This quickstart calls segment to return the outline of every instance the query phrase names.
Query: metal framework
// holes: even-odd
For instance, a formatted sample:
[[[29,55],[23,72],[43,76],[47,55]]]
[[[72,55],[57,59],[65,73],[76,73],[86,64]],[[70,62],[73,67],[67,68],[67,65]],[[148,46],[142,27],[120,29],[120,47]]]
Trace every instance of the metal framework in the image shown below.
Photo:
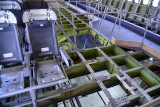
[[[74,13],[68,10],[68,9],[57,2],[54,5],[52,4],[58,12],[60,16],[60,23],[61,21],[61,15],[73,25],[74,35],[74,43],[76,43],[76,40],[75,29],[77,29],[74,25],[74,18],[79,18],[76,16],[81,15],[88,15],[103,14],[102,16],[102,20],[98,30],[96,32],[98,36],[100,34],[100,30],[103,22],[104,19],[105,21],[105,14],[109,13],[118,14],[118,15],[113,28],[113,30],[116,24],[118,19],[119,20],[122,20],[122,15],[125,13],[132,14],[136,14],[138,13],[124,12],[125,11],[119,12],[102,12],[90,13],[89,9],[85,10],[88,12],[86,13]],[[115,65],[120,73],[117,76],[117,77],[121,82],[122,80],[122,84],[125,84],[125,87],[133,94],[138,93],[134,90],[139,90],[137,91],[141,93],[140,95],[142,95],[146,97],[149,101],[152,101],[152,98],[140,87],[127,75],[124,71],[105,54],[101,49],[97,47],[97,50],[101,52],[105,57],[108,60],[114,65]],[[101,81],[101,80],[98,79],[93,70],[82,55],[78,49],[77,51],[77,44],[74,44],[74,47],[76,47],[76,50],[75,50],[81,59],[85,64],[85,65],[90,72],[93,76],[96,81],[101,88],[109,99],[110,99],[110,104],[113,106],[118,106],[117,102],[116,104],[116,99],[112,98],[112,97],[108,91],[107,90],[107,89]],[[69,19],[63,15],[59,9],[59,8],[63,8],[70,13],[72,17],[72,21],[69,21]],[[119,21],[119,29],[120,31],[121,22],[122,21]],[[63,29],[61,29],[63,32],[67,37],[69,40],[69,38],[65,33]],[[121,100],[123,101],[120,103],[124,103],[124,101],[128,102],[125,100]],[[109,41],[110,43],[110,39],[108,39],[107,43],[107,45]],[[146,31],[143,37],[144,39],[145,37]],[[119,35],[120,34],[117,34],[117,39]],[[61,26],[60,28],[62,28],[62,24],[61,22]],[[110,34],[110,38],[112,36],[112,34]],[[132,84],[132,86],[129,86],[129,84]],[[137,14],[140,15],[145,15],[143,14]],[[59,26],[60,26],[58,23],[56,24]],[[78,9],[78,7],[74,8],[77,9]],[[58,9],[56,7],[57,5]],[[74,1],[77,2],[79,1]],[[86,3],[87,5],[87,0]],[[88,4],[87,6],[89,7]],[[147,32],[147,27],[146,30]],[[142,43],[143,45],[143,40]],[[88,3],[90,3],[89,1]],[[70,5],[69,3],[68,5]],[[149,18],[148,20],[150,20]],[[91,29],[90,27],[89,29]],[[69,41],[71,41],[70,39]],[[127,84],[126,82],[127,80]],[[89,28],[89,25],[88,26]]]
[[[104,37],[100,32],[106,14],[117,14],[117,17],[111,32],[109,38],[105,38],[107,41],[107,43],[103,45],[107,47],[110,42],[114,28],[117,23],[119,27],[117,35],[117,43],[115,44],[118,44],[119,39],[119,33],[121,26],[121,20],[123,20],[122,16],[125,14],[140,15],[144,16],[146,15],[148,18],[141,17],[148,21],[146,27],[142,42],[141,43],[141,47],[142,47],[146,34],[148,30],[148,26],[152,24],[150,23],[153,18],[156,18],[156,20],[160,20],[157,17],[139,13],[137,13],[137,8],[135,12],[127,12],[123,11],[117,12],[109,12],[108,10],[114,9],[115,8],[105,6],[103,5],[102,0],[96,1],[88,1],[90,0],[82,1],[70,1],[66,2],[67,3],[66,7],[61,4],[58,2],[49,2],[50,6],[55,9],[58,13],[59,17],[59,21],[56,21],[57,28],[61,30],[67,39],[68,42],[70,42],[73,48],[69,51],[67,52],[71,52],[73,51],[77,53],[85,67],[86,67],[94,79],[101,89],[109,99],[109,104],[114,107],[119,107],[120,104],[128,104],[130,99],[128,97],[124,97],[117,99],[113,98],[111,94],[106,87],[103,82],[103,80],[108,80],[111,78],[107,76],[99,77],[98,77],[93,69],[90,64],[96,63],[93,61],[87,61],[84,57],[81,52],[83,52],[85,49],[88,38],[85,39],[85,43],[84,44],[83,49],[78,49],[77,44],[77,36],[76,32],[77,28],[78,30],[87,28],[88,30],[88,34],[91,34],[90,31],[92,28],[90,25],[78,17],[79,16],[83,15],[88,16],[90,22],[93,18],[98,16],[99,19],[101,14],[101,21],[98,30],[94,30],[96,33],[94,40],[95,38],[95,46],[98,51],[104,56],[104,58],[113,64],[118,70],[116,76],[116,77],[132,95],[136,95],[140,97],[145,97],[149,102],[153,100],[151,96],[143,89],[139,86],[137,84],[127,73],[114,62],[112,58],[111,58],[105,53],[103,51],[96,43],[96,42],[100,42],[98,38],[100,35]],[[36,107],[38,102],[39,102],[57,97],[61,95],[61,93],[66,92],[69,90],[75,89],[77,86],[78,88],[77,84],[73,84],[65,85],[59,84],[60,81],[62,83],[67,81],[69,79],[67,78],[56,82],[52,82],[43,84],[40,84],[26,88],[17,90],[0,95],[0,99],[4,98],[19,94],[21,94],[29,92],[30,95],[21,98],[18,100],[29,99],[24,102],[23,102],[15,106],[23,106],[31,104]],[[41,88],[47,88],[47,87],[51,88],[51,87],[56,85],[57,83],[59,87],[52,91],[52,96],[50,96],[42,98],[38,98],[37,96],[38,90],[44,90]],[[69,8],[71,4],[69,3],[76,3],[76,11],[78,11],[78,8],[77,3],[84,3],[89,7],[86,9],[86,13],[75,13],[69,10],[68,8]],[[63,23],[62,18],[64,18],[64,20],[68,21],[70,25],[72,25],[73,34],[74,38],[74,42],[72,41],[65,31],[70,30],[72,29],[64,29],[63,27]],[[69,66],[72,66],[73,64],[72,60],[70,58],[67,53],[63,50],[61,50],[61,54],[65,63]],[[87,26],[83,28],[78,28],[75,24],[75,18],[76,18],[82,22],[82,23]],[[91,5],[92,3],[96,5],[94,8],[96,10],[97,8],[98,12],[94,12],[94,13],[90,12]],[[69,13],[71,17],[67,17],[61,12],[61,8],[65,10]],[[66,71],[63,69],[65,69],[64,65],[60,62],[63,71]],[[148,68],[140,67],[135,69],[142,69],[142,68],[146,69]],[[127,53],[125,53],[127,56],[131,58],[131,56]],[[54,59],[55,63],[59,63],[59,61]],[[102,11],[102,7],[104,7],[104,11]],[[30,80],[31,84],[34,80]],[[43,92],[43,96],[47,96]],[[160,21],[155,21],[156,24]],[[64,44],[62,45],[66,45],[68,44]]]

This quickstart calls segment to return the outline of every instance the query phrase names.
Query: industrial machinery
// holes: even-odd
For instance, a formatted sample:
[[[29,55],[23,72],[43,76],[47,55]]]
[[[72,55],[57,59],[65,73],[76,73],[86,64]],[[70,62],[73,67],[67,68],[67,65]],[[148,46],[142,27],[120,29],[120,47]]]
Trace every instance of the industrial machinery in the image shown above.
[[[146,1],[140,0],[68,0],[60,1],[26,0],[22,2],[17,1],[1,0],[0,3],[0,84],[0,107],[68,107],[102,107],[106,106],[113,107],[135,107],[139,106],[146,107],[156,107],[160,106],[160,43],[160,33],[159,24],[160,6],[156,0],[150,0]]]

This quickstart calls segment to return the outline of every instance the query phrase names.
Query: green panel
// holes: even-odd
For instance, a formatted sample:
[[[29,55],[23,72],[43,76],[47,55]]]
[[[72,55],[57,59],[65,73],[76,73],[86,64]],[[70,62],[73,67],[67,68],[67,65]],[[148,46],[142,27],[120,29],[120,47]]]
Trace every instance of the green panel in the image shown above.
[[[71,30],[65,30],[65,33],[69,36],[74,36],[74,32],[73,29]],[[75,35],[77,35],[76,29],[75,31]]]
[[[121,2],[118,2],[117,8],[120,9],[121,9],[123,2],[124,1],[119,1]]]
[[[92,69],[96,72],[103,71],[101,70],[106,70],[111,74],[118,72],[117,71],[116,67],[108,61],[101,61],[103,62],[99,62],[92,64],[91,65]]]
[[[118,2],[119,4],[118,0],[112,0],[112,6],[115,8],[117,8]]]
[[[84,15],[82,16],[77,16],[81,19],[88,19],[88,17],[85,17]]]
[[[160,90],[159,92],[160,88],[159,86],[158,88],[154,89],[147,93],[154,99],[160,97]]]
[[[138,76],[140,75],[141,69],[136,69],[138,70],[134,70],[126,73],[128,74],[131,78],[139,77]]]
[[[112,78],[108,80],[103,81],[103,82],[106,87],[107,88],[108,88],[112,87],[116,85],[120,85],[126,93],[126,94],[130,95],[129,91],[125,88],[123,84],[121,84],[121,82],[115,77]],[[118,91],[118,90],[117,89],[117,91]]]
[[[71,25],[65,25],[64,24],[63,29],[69,29],[74,27]]]
[[[63,18],[62,16],[61,21],[66,21],[66,18]],[[59,21],[60,21],[60,17],[59,19],[56,20]]]
[[[80,58],[76,52],[72,53],[69,53],[70,58],[73,60],[74,64],[76,64],[81,63],[81,59]]]
[[[98,39],[102,41],[99,42],[104,45],[105,47],[107,43],[107,40],[106,40],[100,35],[99,34]],[[92,30],[90,30],[91,34],[95,37],[96,34],[97,33]],[[111,45],[109,42],[107,46]]]
[[[57,40],[58,38],[58,43],[62,43],[67,41],[67,38],[64,36],[58,36]]]
[[[145,14],[147,10],[147,6],[141,5],[138,7],[138,9],[137,13],[141,13]]]
[[[89,49],[83,52],[81,52],[81,53],[86,60],[90,60],[95,59],[98,57],[102,56],[102,54],[96,49]]]
[[[92,82],[92,83],[81,86],[78,87],[78,88],[71,90],[70,90],[66,92],[62,92],[60,97],[59,95],[58,97],[47,100],[44,101],[39,103],[39,104],[44,105],[46,104],[44,103],[53,102],[51,103],[65,99],[70,98],[74,96],[78,96],[78,95],[90,92],[93,92],[94,90],[97,91],[95,90],[100,90],[99,86],[95,83]]]
[[[69,79],[74,78],[80,76],[86,75],[90,73],[89,72],[85,66],[81,65],[77,65],[77,66],[70,67],[65,70],[67,75]]]
[[[67,44],[62,46],[61,45],[59,45],[59,50],[60,48],[63,48],[64,50],[69,50],[69,48],[72,49],[72,46],[71,43],[68,42],[63,42],[64,44]],[[67,45],[67,46],[66,45]]]
[[[113,56],[121,55],[124,54],[120,48],[116,48],[115,46],[109,46],[107,47],[102,47],[101,49],[104,53],[110,57]]]
[[[145,81],[149,86],[154,86],[160,84],[160,81],[159,81],[147,72],[144,70],[142,70],[140,74],[141,80],[142,78],[144,82]]]
[[[145,98],[139,98],[139,105],[142,105],[148,102],[149,101]]]
[[[129,12],[132,6],[132,4],[130,4],[124,3],[125,7],[124,5],[123,7],[127,12]],[[126,7],[127,5],[127,9]],[[130,2],[129,1],[129,3],[130,3]]]
[[[74,25],[78,28],[82,28],[87,26],[84,24],[76,24]]]
[[[72,21],[72,17],[71,17],[67,19],[71,20],[69,21]],[[74,18],[74,21],[79,20],[76,18]]]
[[[121,83],[120,82],[116,77],[114,77],[108,80],[103,81],[104,85],[108,88],[114,86],[116,83],[116,85]]]
[[[127,73],[131,78],[135,78],[138,77],[150,87],[160,84],[160,81],[154,77],[149,73],[150,72],[143,69],[137,69],[139,70],[135,70],[127,72]]]
[[[151,71],[155,73],[159,78],[160,76],[160,65],[152,65],[148,67]]]
[[[89,30],[89,28],[85,28],[83,29],[77,29],[77,35],[83,35],[88,34]]]
[[[150,10],[151,16],[154,16],[155,13],[157,8],[153,7],[150,7]]]
[[[102,4],[105,5],[107,1],[108,0],[102,0]]]
[[[75,20],[77,21],[74,21],[74,23],[83,23],[79,20]]]
[[[149,58],[150,57],[146,54],[142,52],[141,53],[137,53],[132,55],[135,59],[139,61],[144,60]]]
[[[132,69],[133,68],[138,67],[138,63],[137,65],[136,62],[133,61],[133,60],[126,56],[121,56],[119,57],[113,58],[113,61],[124,70]]]
[[[142,52],[141,53],[137,53],[132,55],[135,59],[139,61],[140,63],[145,65],[148,66],[153,64],[153,60],[150,60],[150,57],[146,54]]]
[[[145,14],[147,10],[147,7],[146,6],[140,5],[138,8],[137,14],[138,13],[140,13]],[[136,20],[141,22],[143,19],[144,18],[138,17],[136,15]],[[139,15],[142,16],[144,15]]]
[[[128,12],[133,12],[134,14],[137,7],[138,4],[132,4],[129,9]],[[134,17],[134,15],[129,14],[128,13],[127,18],[133,19]]]
[[[106,5],[109,6],[111,1],[112,0],[107,0]]]
[[[83,20],[84,22],[89,23],[89,20]]]
[[[67,21],[63,21],[62,24],[71,24]],[[59,24],[61,24],[60,21]]]

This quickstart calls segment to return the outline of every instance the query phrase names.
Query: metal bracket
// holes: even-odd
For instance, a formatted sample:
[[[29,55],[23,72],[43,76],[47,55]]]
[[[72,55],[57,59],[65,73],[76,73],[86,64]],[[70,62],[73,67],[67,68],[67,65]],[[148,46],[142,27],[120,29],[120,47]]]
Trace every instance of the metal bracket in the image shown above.
[[[62,92],[71,90],[77,87],[77,84],[75,83],[73,84],[68,85],[61,87],[59,87],[59,92]]]
[[[30,75],[30,55],[28,54],[24,54],[24,65],[23,63],[24,67],[23,69],[24,71],[24,76],[27,77]]]
[[[100,81],[109,80],[111,78],[107,75],[103,75],[105,76],[99,76],[95,79],[97,80],[93,79],[96,81],[99,80]]]
[[[84,61],[82,63],[83,65],[96,63],[98,61],[94,59],[86,61]]]
[[[68,67],[73,66],[73,61],[69,56],[66,51],[62,48],[60,49],[60,53],[64,61]]]
[[[10,0],[10,1],[3,0],[5,1],[0,1],[0,9],[6,10],[13,9],[17,10],[21,10],[21,7],[19,3],[15,1]]]
[[[0,94],[5,94],[3,93],[9,92],[20,89],[24,88],[24,82],[23,71],[23,67],[21,66],[17,66],[19,67],[8,68],[0,70],[1,75],[0,76],[0,82],[1,80],[0,89]]]
[[[55,82],[65,78],[65,77],[61,69],[58,65],[52,65],[54,64],[47,65],[47,63],[44,63],[44,65],[38,67],[37,70],[37,78],[38,84],[41,84],[55,81]]]
[[[122,104],[126,104],[130,102],[129,101],[127,97],[120,97],[122,98],[117,98],[115,101],[116,104],[118,105]]]
[[[12,23],[17,24],[17,22],[16,18],[13,13],[7,10],[8,11],[2,10],[0,10],[0,23]],[[2,27],[1,29],[3,30]]]
[[[25,11],[23,15],[23,22],[25,23],[30,22],[36,20],[47,20],[45,19],[50,20],[57,20],[57,17],[54,11],[50,9],[30,9],[32,10]]]
[[[18,99],[17,100],[18,103],[22,103],[27,101],[32,100],[31,97],[32,96],[26,96],[22,97]]]
[[[135,89],[135,87],[130,83],[131,82],[127,80],[125,76],[119,77],[121,76],[117,75],[116,76],[123,85],[133,94],[134,94],[136,93],[132,90]]]

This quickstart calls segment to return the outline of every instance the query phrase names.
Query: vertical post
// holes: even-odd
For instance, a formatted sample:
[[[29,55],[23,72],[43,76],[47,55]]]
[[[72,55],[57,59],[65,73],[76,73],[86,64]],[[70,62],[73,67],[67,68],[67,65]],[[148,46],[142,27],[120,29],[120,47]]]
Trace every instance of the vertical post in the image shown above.
[[[125,11],[128,12],[130,11],[130,7],[129,9],[128,7],[128,3],[126,3]],[[124,21],[125,20],[128,13],[125,13],[124,17]],[[130,0],[132,1],[126,1],[129,2],[132,4],[134,0]],[[128,10],[126,9],[128,8]],[[125,3],[125,0],[124,1]]]
[[[69,8],[70,6],[70,0],[69,1]]]
[[[135,13],[137,13],[140,3],[141,5],[141,0],[138,0],[138,4],[135,10]],[[135,19],[135,16],[132,18]],[[133,0],[133,1],[134,1],[135,0]]]
[[[122,15],[123,12],[122,11],[119,15],[119,28],[117,36],[116,45],[118,45],[119,37],[120,29],[121,25]]]
[[[146,27],[143,37],[142,42],[140,48],[143,48],[143,44],[146,36],[149,24],[149,20],[148,18]]]
[[[60,11],[59,6],[59,4],[57,4],[58,8],[58,12],[60,17],[60,22],[63,29],[63,24],[62,23]]]
[[[32,103],[33,107],[37,107],[36,99],[35,90],[31,90],[29,91],[32,99]]]
[[[105,16],[108,14],[105,13],[103,15],[102,13],[102,17],[98,28],[97,34],[95,36],[95,41],[97,42],[98,41],[98,37],[100,33],[102,26],[104,19],[105,21]],[[107,7],[106,6],[104,12],[105,12],[107,11]]]
[[[77,50],[77,48],[76,35],[75,30],[74,17],[72,13],[72,24],[74,25],[73,27],[74,39],[75,47]]]
[[[113,31],[116,25],[119,15],[117,15],[117,17],[113,27],[108,39],[106,45],[107,46],[112,36]]]
[[[87,0],[86,0],[85,4],[86,6],[86,10],[88,13],[87,1]]]
[[[103,23],[103,21],[104,21],[107,14],[105,13],[103,15],[102,13],[102,17],[98,30],[99,34]],[[105,11],[106,13],[107,8],[105,8],[104,13]]]
[[[96,2],[96,5],[94,9],[94,14],[98,5]],[[92,19],[91,17],[92,20],[95,16],[96,15],[92,15]]]
[[[77,2],[77,0],[76,1],[76,11],[78,11]]]
[[[104,0],[101,0],[101,13],[102,11],[102,7],[103,9],[102,4],[103,6],[102,1]]]
[[[122,10],[124,5],[125,0],[122,1],[121,9],[119,10]],[[120,2],[121,2],[121,1],[120,0]]]
[[[91,4],[89,2],[89,16],[88,14],[89,21],[90,23],[90,10]]]
[[[156,21],[156,30],[155,33],[157,33],[160,27],[160,25],[158,23],[160,23],[160,19],[158,18],[160,16],[160,1],[158,2],[157,10],[156,11],[154,15],[154,17],[157,17],[157,18],[155,18],[155,21]],[[157,22],[159,22],[157,23]]]
[[[99,0],[98,2],[98,12],[99,10]],[[99,19],[99,15],[98,13],[98,17]]]

